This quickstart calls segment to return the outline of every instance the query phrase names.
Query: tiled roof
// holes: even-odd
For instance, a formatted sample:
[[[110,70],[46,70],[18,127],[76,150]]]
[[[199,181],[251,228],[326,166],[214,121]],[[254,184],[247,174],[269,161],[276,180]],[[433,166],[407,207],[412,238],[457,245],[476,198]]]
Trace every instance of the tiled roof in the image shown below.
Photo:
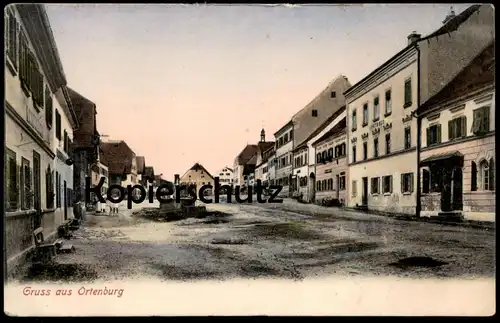
[[[257,145],[247,145],[240,153],[237,157],[239,166],[240,165],[243,165],[247,163],[257,151],[258,147]]]
[[[74,148],[93,148],[93,142],[94,137],[97,133],[96,122],[96,105],[94,103],[77,92],[68,87],[67,89],[79,126],[78,128],[73,131],[73,138]]]
[[[192,170],[201,170],[205,172],[212,180],[214,179],[212,175],[206,169],[206,168],[199,163],[198,162],[196,163],[187,171]],[[187,172],[181,177],[182,179],[186,174]]]
[[[260,142],[257,144],[259,148],[261,153],[265,152],[267,150],[272,147],[274,147],[275,143],[274,141],[268,141],[266,142]]]
[[[254,154],[247,162],[245,165],[255,165],[257,160],[257,154]]]
[[[132,149],[128,146],[126,142],[122,140],[118,142],[105,142],[101,144],[102,151],[108,167],[110,174],[130,174],[131,172],[132,161],[135,156],[135,154]]]
[[[344,117],[343,119],[328,131],[322,136],[313,143],[313,145],[315,145],[319,143],[330,137],[340,134],[345,131],[346,127],[346,118]]]
[[[346,110],[346,106],[345,105],[336,111],[322,124],[309,136],[293,150],[295,152],[307,147],[307,143],[313,138],[319,134],[341,114]]]
[[[474,58],[468,66],[467,66],[441,90],[432,97],[418,109],[418,113],[423,113],[433,106],[441,102],[456,98],[466,93],[469,93],[483,86],[494,83],[495,75],[494,71],[495,67],[495,59],[494,42],[493,42],[483,50],[479,55]]]
[[[137,173],[140,174],[144,174],[145,164],[145,157],[143,156],[137,156],[136,159],[137,169]]]

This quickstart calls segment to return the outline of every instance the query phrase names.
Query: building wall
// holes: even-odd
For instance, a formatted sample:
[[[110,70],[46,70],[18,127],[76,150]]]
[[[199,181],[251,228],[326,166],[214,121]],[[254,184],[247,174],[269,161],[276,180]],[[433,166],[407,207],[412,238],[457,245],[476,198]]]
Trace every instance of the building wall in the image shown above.
[[[472,161],[476,163],[478,174],[480,167],[480,162],[495,157],[495,94],[492,90],[480,93],[464,102],[463,109],[455,110],[462,102],[449,106],[445,109],[430,113],[422,119],[422,151],[419,159],[423,160],[434,155],[458,151],[464,156],[463,173],[463,214],[466,219],[477,220],[495,221],[496,196],[495,191],[481,189],[481,184],[476,191],[472,191],[471,180]],[[482,136],[478,136],[472,133],[473,111],[484,106],[490,106],[489,128],[491,132]],[[434,192],[422,193],[421,197],[422,205],[421,216],[430,216],[437,215],[441,210],[441,193]],[[463,116],[467,117],[466,138],[450,141],[448,137],[448,121],[457,116]],[[427,146],[426,136],[428,127],[436,124],[441,124],[441,143]],[[478,175],[478,185],[481,181],[479,173]],[[421,182],[423,189],[423,178]]]
[[[283,128],[280,132],[275,134],[277,144],[276,153],[277,164],[275,166],[275,170],[276,174],[274,179],[278,181],[277,185],[281,185],[282,189],[279,196],[289,196],[289,177],[292,173],[293,141],[293,125],[290,126]],[[283,144],[281,145],[279,144],[280,138],[283,138]],[[285,136],[287,137],[287,141],[284,140]],[[282,158],[286,161],[283,163]]]
[[[297,190],[296,190],[299,195],[302,194],[302,199],[308,201],[309,199],[309,189],[308,185],[310,180],[308,170],[309,168],[308,163],[309,165],[308,147],[303,147],[305,148],[301,149],[293,154],[293,161],[294,165],[293,170],[293,177],[292,181],[295,181],[295,183]],[[305,177],[302,181],[300,180]]]
[[[316,202],[319,202],[323,199],[338,199],[343,204],[345,204],[347,200],[348,171],[347,162],[347,155],[332,159],[334,160],[325,164],[321,163],[316,163]],[[347,149],[347,136],[345,133],[337,136],[332,136],[318,143],[315,147],[316,151],[315,155],[331,148],[335,149],[335,147],[342,144],[346,144],[346,151]],[[330,178],[332,181],[332,188],[320,189],[318,186],[320,182],[323,188],[324,186],[324,181],[328,182]],[[342,188],[337,180],[337,176],[345,178],[345,186]]]
[[[227,167],[225,167],[218,172],[213,175],[219,177],[219,181],[221,184],[222,185],[231,185],[233,184],[234,176],[233,171]]]
[[[268,179],[271,186],[274,182],[276,178],[276,157],[275,152],[274,154],[270,156],[267,163],[268,165]]]
[[[180,179],[181,183],[186,185],[195,184],[197,188],[197,193],[198,195],[198,190],[204,185],[210,185],[214,186],[214,182],[213,178],[212,178],[202,170],[190,170],[184,174]]]
[[[234,185],[240,185],[240,186],[244,185],[244,180],[243,175],[244,165],[239,165],[238,162],[238,158],[236,158],[234,163],[233,166],[233,181]]]
[[[295,115],[293,116],[292,120],[294,124],[294,146],[296,146],[302,142],[323,123],[336,111],[346,104],[345,98],[343,94],[350,86],[350,84],[346,77],[340,76],[334,80],[316,97],[305,107]],[[313,116],[312,110],[317,110],[317,116]],[[335,98],[332,98],[332,92],[335,92]]]
[[[411,115],[417,106],[417,52],[412,48],[403,53],[396,60],[367,80],[354,91],[347,94],[347,125],[348,137],[347,152],[349,160],[348,206],[353,207],[361,204],[362,177],[368,177],[368,208],[383,211],[395,213],[415,214],[416,202],[415,186],[417,165],[416,154],[416,141],[417,137],[416,120]],[[375,196],[371,194],[371,178],[392,175],[392,192]],[[413,173],[412,193],[401,193],[401,175],[405,173]],[[405,81],[411,77],[411,105],[404,107]],[[379,94],[380,116],[380,121],[374,121],[373,99]],[[392,112],[386,116],[385,91],[391,89]],[[406,127],[410,128],[411,145],[409,149],[404,148],[405,132]],[[368,124],[363,127],[363,107],[364,103],[368,103]],[[385,153],[385,134],[390,134],[390,154]],[[374,158],[374,138],[379,139],[379,156]],[[367,142],[367,160],[363,160],[363,142]],[[352,112],[356,109],[356,130],[353,130]],[[356,162],[353,162],[353,146],[356,146]],[[354,183],[357,190],[354,197],[352,190]]]
[[[263,184],[267,181],[268,182],[270,178],[269,170],[268,166],[268,162],[264,162],[256,168],[255,173],[255,180],[260,180]]]
[[[491,4],[485,4],[480,7],[478,11],[470,16],[456,31],[427,40],[420,42],[419,46],[422,54],[421,59],[421,105],[444,86],[477,56],[495,38],[494,9]]]

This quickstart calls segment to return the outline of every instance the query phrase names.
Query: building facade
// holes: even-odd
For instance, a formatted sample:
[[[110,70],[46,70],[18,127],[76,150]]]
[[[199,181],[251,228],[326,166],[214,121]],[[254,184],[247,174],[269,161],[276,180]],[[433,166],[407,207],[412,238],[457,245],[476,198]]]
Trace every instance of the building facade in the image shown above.
[[[417,133],[416,122],[413,113],[417,106],[417,80],[418,76],[417,51],[415,47],[409,46],[345,92],[347,102],[347,120],[349,167],[348,206],[367,208],[371,210],[413,215],[416,211],[416,194],[415,190],[416,168],[416,138]]]
[[[292,179],[293,140],[294,132],[293,128],[294,126],[291,120],[274,134],[275,138],[276,151],[275,174],[275,184],[283,187],[279,195],[281,197],[289,197],[291,192],[289,186]]]
[[[347,192],[348,171],[347,162],[347,144],[346,121],[345,117],[322,136],[312,143],[315,148],[316,164],[316,191],[315,202],[319,204],[334,205],[345,205],[348,199]]]
[[[6,56],[5,65],[5,164],[4,199],[6,206],[4,229],[5,235],[4,259],[6,267],[5,274],[11,273],[25,258],[26,253],[33,248],[32,236],[34,229],[40,226],[44,227],[45,237],[48,241],[56,237],[57,224],[55,213],[55,175],[54,168],[56,155],[54,137],[55,126],[54,117],[54,105],[57,93],[63,92],[67,83],[44,6],[37,4],[9,5],[4,11]]]
[[[256,153],[257,149],[257,145],[247,144],[245,148],[238,154],[233,163],[233,181],[234,185],[245,186],[245,181],[244,176],[245,166]]]
[[[205,185],[210,185],[214,186],[214,179],[212,175],[199,163],[195,163],[192,167],[185,172],[180,178],[181,185],[185,185],[189,187],[194,186],[196,190],[196,194],[199,194],[198,190]],[[206,195],[211,195],[213,190],[208,188],[205,192]]]
[[[227,166],[226,166],[220,170],[220,171],[216,173],[219,178],[219,183],[220,181],[221,185],[227,185],[232,186],[233,184],[233,169],[232,169]]]
[[[445,87],[419,108],[418,114],[421,119],[422,147],[420,155],[421,179],[421,216],[454,216],[470,220],[495,221],[496,196],[495,191],[496,174],[495,163],[495,100],[494,73],[495,60],[493,43]]]
[[[306,164],[294,169],[294,174],[302,178],[299,184],[299,196],[302,196],[302,200],[306,202],[314,202],[316,190],[316,167],[315,148],[312,144],[320,138],[343,119],[346,118],[346,107],[344,106],[339,109],[330,115],[330,117],[322,124],[301,143],[294,149],[294,156],[298,157],[302,154],[306,160]],[[303,178],[307,173],[307,179]]]

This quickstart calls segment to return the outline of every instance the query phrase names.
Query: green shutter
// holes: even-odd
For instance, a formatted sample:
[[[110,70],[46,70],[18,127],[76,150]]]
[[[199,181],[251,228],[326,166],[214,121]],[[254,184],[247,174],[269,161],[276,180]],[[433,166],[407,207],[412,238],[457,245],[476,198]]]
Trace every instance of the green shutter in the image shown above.
[[[448,123],[448,139],[451,140],[455,137],[453,137],[454,135],[454,122],[453,120],[449,120]]]
[[[410,180],[409,178],[410,184],[410,192],[413,193],[414,191],[414,173],[411,173],[410,176]]]
[[[489,132],[490,118],[490,108],[489,106],[485,106],[482,110],[482,120],[481,125],[482,123],[482,130],[484,133]]]
[[[404,193],[404,174],[401,174],[401,181],[400,185],[401,189],[401,193]]]
[[[467,135],[467,118],[464,116],[463,115],[460,119],[461,132],[460,130],[461,137],[466,137]]]
[[[495,189],[495,167],[494,160],[492,157],[489,162],[489,189],[492,191],[496,190]]]
[[[438,124],[437,127],[437,132],[436,137],[437,135],[436,141],[437,143],[441,143],[441,124]]]

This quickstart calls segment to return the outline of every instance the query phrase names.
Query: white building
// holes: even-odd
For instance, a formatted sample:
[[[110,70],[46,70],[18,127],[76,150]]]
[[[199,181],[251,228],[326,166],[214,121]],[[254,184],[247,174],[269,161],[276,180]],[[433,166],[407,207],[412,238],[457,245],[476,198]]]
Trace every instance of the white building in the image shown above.
[[[289,186],[292,176],[292,164],[293,136],[293,123],[290,119],[290,121],[274,134],[276,141],[276,158],[277,162],[275,165],[275,179],[276,185],[283,186],[279,196],[284,197],[289,197]]]
[[[307,202],[315,202],[316,185],[315,183],[317,175],[316,170],[316,155],[313,143],[318,140],[329,131],[343,119],[346,117],[346,107],[344,106],[339,109],[335,112],[322,124],[301,143],[293,150],[294,154],[294,162],[298,166],[294,166],[293,173],[299,180],[299,194],[302,193],[303,200]]]
[[[5,273],[9,273],[19,264],[24,262],[26,253],[33,247],[32,235],[35,228],[43,226],[45,239],[49,241],[56,237],[57,229],[61,219],[54,211],[55,185],[55,164],[56,152],[54,112],[57,107],[57,97],[67,97],[65,76],[44,6],[37,4],[28,4],[16,5],[12,4],[4,10],[6,55],[5,66],[5,164],[4,199],[6,203],[5,222],[5,245],[4,249],[7,269]],[[64,111],[71,116],[70,111]]]
[[[218,176],[220,185],[227,185],[232,186],[233,184],[234,179],[233,176],[233,169],[232,169],[227,166],[226,166],[219,171],[215,173],[215,176]]]

